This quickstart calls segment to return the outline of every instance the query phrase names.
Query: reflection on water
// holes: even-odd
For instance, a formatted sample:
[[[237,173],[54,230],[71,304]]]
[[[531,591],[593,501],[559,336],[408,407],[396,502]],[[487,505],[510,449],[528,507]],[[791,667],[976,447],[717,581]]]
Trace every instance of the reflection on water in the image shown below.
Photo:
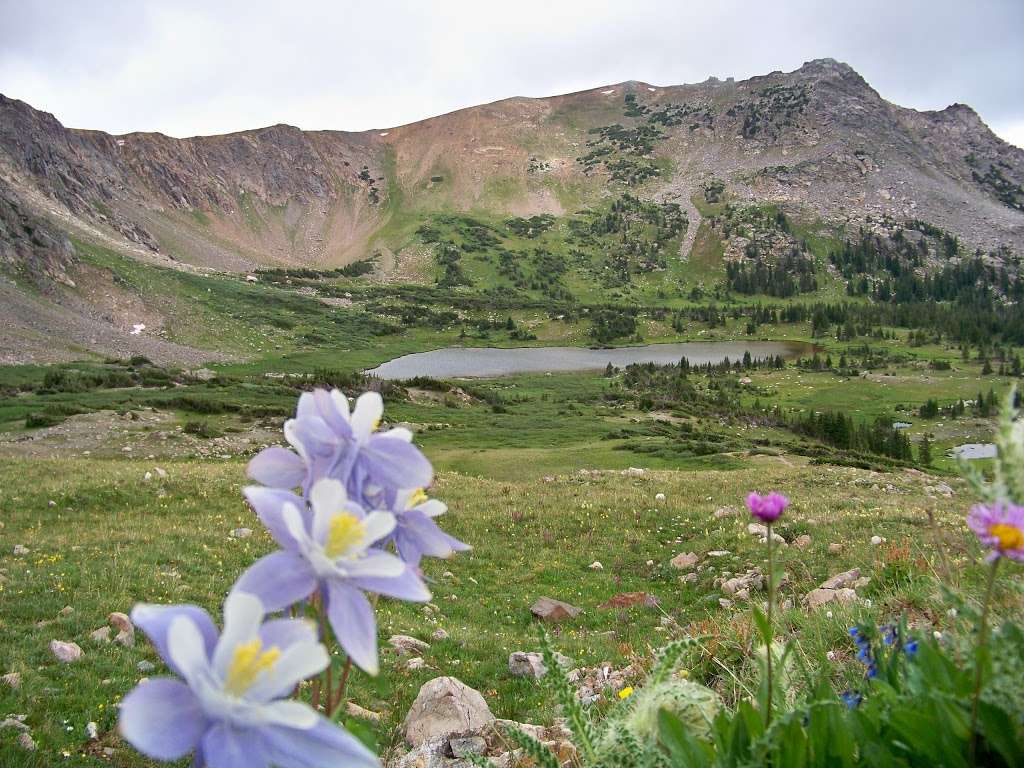
[[[989,443],[971,443],[954,447],[952,450],[953,455],[967,460],[995,458],[997,455],[997,448],[995,444]]]
[[[609,349],[592,349],[577,347],[532,347],[508,349],[452,347],[406,355],[387,362],[366,372],[381,378],[394,380],[423,376],[442,378],[465,377],[490,377],[521,373],[566,372],[604,369],[609,363],[620,368],[630,364],[652,362],[658,364],[676,363],[684,356],[693,364],[719,363],[728,358],[733,361],[741,359],[746,351],[755,359],[780,355],[789,358],[813,353],[813,345],[796,342],[739,342],[702,342],[657,344]]]

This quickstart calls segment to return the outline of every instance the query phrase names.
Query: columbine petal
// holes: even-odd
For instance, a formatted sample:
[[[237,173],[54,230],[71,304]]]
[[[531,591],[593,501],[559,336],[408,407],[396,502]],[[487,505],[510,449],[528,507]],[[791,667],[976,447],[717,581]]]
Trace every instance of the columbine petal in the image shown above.
[[[426,586],[412,568],[406,567],[401,575],[394,577],[377,577],[373,576],[359,577],[353,577],[352,584],[360,589],[399,599],[410,601],[423,602],[430,599],[430,593]]]
[[[237,647],[258,637],[259,630],[265,611],[263,604],[257,595],[236,590],[231,593],[225,601],[223,609],[224,619],[224,628],[213,655],[212,666],[219,676],[224,679]]]
[[[210,666],[209,657],[205,647],[203,637],[199,629],[189,616],[179,615],[171,621],[167,636],[167,645],[170,659],[185,681],[195,690],[197,682],[207,673]]]
[[[362,459],[371,478],[380,484],[391,487],[424,487],[429,485],[433,477],[433,471],[430,463],[417,447],[402,440],[389,437],[385,434],[372,435],[362,449]]]
[[[177,760],[195,749],[208,724],[198,701],[187,685],[180,681],[168,678],[156,678],[140,684],[125,697],[120,706],[119,727],[121,735],[139,751],[152,758],[165,761]]]
[[[260,705],[259,712],[262,723],[297,729],[309,729],[315,726],[319,716],[309,705],[302,702],[290,700],[278,700]]]
[[[289,489],[299,486],[304,482],[306,475],[306,464],[299,455],[280,446],[271,446],[258,453],[249,463],[247,469],[247,475],[259,483],[272,488]]]
[[[352,430],[357,439],[364,439],[376,429],[383,415],[383,401],[381,395],[376,392],[366,392],[359,396],[356,401],[355,406],[350,418]]]
[[[447,505],[440,501],[435,499],[430,499],[416,506],[415,509],[430,517],[437,517],[447,513]]]
[[[307,643],[295,643],[285,648],[281,648],[282,653],[270,670],[251,686],[245,695],[248,700],[267,702],[288,695],[299,682],[320,673],[326,668],[329,662],[329,657],[323,645],[315,640]],[[264,642],[265,648],[276,644]]]
[[[354,578],[365,577],[394,578],[402,575],[406,568],[405,562],[390,553],[378,550],[370,550],[363,556],[350,561],[342,561],[345,572]]]
[[[369,674],[376,675],[379,669],[377,650],[377,637],[375,620],[372,606],[362,592],[341,582],[332,580],[327,583],[327,594],[328,618],[336,636],[345,651],[355,664]]]
[[[348,498],[344,485],[335,479],[321,479],[314,484],[310,491],[310,501],[313,508],[313,522],[312,535],[314,540],[321,542],[325,540],[330,524],[331,519],[346,508]]]
[[[281,610],[302,600],[314,591],[317,583],[315,575],[307,559],[296,552],[281,550],[265,556],[251,565],[239,578],[232,590],[257,596],[266,612],[273,612]]]
[[[312,729],[299,730],[271,727],[264,730],[264,739],[274,763],[292,768],[335,768],[341,764],[349,768],[379,768],[379,762],[375,755],[355,738],[340,727],[321,717]]]
[[[363,524],[365,529],[364,538],[364,544],[367,546],[382,539],[390,534],[396,526],[397,522],[395,517],[392,513],[384,511],[375,511],[366,515],[363,519]]]
[[[262,734],[254,729],[242,729],[222,722],[216,724],[207,731],[202,741],[202,747],[205,759],[210,768],[267,768],[270,764],[270,756],[264,746]]]
[[[385,437],[403,440],[405,442],[412,442],[413,438],[413,434],[409,429],[402,427],[394,427],[380,434],[381,437]]]
[[[266,488],[258,486],[248,486],[243,489],[243,494],[261,521],[278,544],[285,549],[294,549],[298,546],[298,542],[288,529],[282,517],[282,511],[285,504],[291,504],[297,508],[302,509],[306,506],[301,498],[289,491],[276,488]]]
[[[171,622],[178,616],[188,616],[199,630],[202,636],[207,657],[211,655],[218,639],[218,632],[210,616],[202,609],[193,605],[178,605],[168,606],[142,603],[135,606],[131,613],[131,619],[146,635],[161,657],[177,675],[183,674],[171,660],[168,648],[167,636]]]
[[[305,619],[272,619],[263,623],[259,631],[259,637],[265,647],[276,646],[283,651],[287,649],[292,645],[298,643],[302,644],[317,643],[318,633],[313,621]]]

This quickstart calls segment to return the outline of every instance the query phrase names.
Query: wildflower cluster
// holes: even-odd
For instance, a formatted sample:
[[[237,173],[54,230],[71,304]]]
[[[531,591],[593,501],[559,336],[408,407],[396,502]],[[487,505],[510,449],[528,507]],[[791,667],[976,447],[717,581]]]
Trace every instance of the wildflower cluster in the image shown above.
[[[384,405],[378,393],[360,395],[353,410],[341,391],[318,390],[301,395],[295,417],[284,424],[284,435],[292,450],[277,446],[267,448],[251,460],[247,471],[260,485],[244,488],[244,496],[280,548],[256,562],[241,575],[224,603],[224,630],[219,634],[209,614],[195,606],[137,605],[131,615],[179,679],[165,678],[143,682],[123,700],[120,731],[140,752],[159,760],[177,760],[192,752],[197,768],[228,766],[378,766],[375,755],[330,719],[343,702],[351,664],[373,675],[378,671],[377,633],[372,598],[379,595],[412,601],[427,601],[430,595],[418,566],[424,556],[445,557],[469,547],[443,532],[434,521],[447,510],[444,504],[425,495],[434,471],[405,428],[379,430]],[[336,688],[332,687],[330,646],[334,640],[345,650],[345,669]],[[313,705],[290,699],[300,682],[324,674],[313,682]],[[267,614],[288,610],[291,616],[264,620]]]

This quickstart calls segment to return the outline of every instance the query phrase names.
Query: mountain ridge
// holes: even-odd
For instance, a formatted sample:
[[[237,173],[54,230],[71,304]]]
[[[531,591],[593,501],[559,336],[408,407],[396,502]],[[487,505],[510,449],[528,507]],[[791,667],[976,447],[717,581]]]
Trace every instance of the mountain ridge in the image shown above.
[[[621,194],[681,207],[689,223],[677,255],[683,262],[690,257],[703,221],[698,205],[711,187],[737,206],[769,205],[808,225],[828,227],[835,237],[891,229],[891,224],[917,221],[955,236],[968,253],[978,249],[1014,269],[1024,244],[1024,151],[999,140],[970,106],[955,103],[941,110],[919,111],[889,103],[847,63],[818,58],[793,71],[670,86],[628,81],[550,97],[511,97],[393,127],[360,131],[304,130],[284,123],[227,134],[176,139],[154,131],[120,134],[64,127],[54,115],[0,94],[0,198],[8,211],[0,222],[0,270],[62,301],[75,282],[74,241],[98,244],[134,259],[187,272],[247,273],[262,268],[330,269],[373,258],[375,278],[390,282],[425,279],[437,254],[417,233],[438,215],[471,215],[497,224],[510,217],[563,216],[603,206]]]

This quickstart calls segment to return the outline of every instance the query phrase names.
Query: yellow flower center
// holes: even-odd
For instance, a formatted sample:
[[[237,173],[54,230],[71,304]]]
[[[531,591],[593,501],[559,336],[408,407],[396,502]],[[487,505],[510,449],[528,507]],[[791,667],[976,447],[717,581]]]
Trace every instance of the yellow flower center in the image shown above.
[[[362,542],[366,531],[364,523],[355,516],[347,512],[343,512],[333,517],[331,521],[325,549],[326,555],[332,559],[337,558],[349,551],[352,547]]]
[[[271,669],[281,655],[280,649],[274,645],[263,652],[261,640],[257,638],[250,642],[237,646],[225,680],[224,690],[236,696],[240,696],[252,686],[258,676],[263,672]]]
[[[423,488],[419,488],[411,495],[407,504],[407,508],[410,509],[427,501],[428,497]]]
[[[1024,531],[1017,527],[1006,523],[998,523],[991,526],[989,530],[990,535],[994,536],[998,541],[998,546],[1000,550],[1008,550],[1024,548]]]

